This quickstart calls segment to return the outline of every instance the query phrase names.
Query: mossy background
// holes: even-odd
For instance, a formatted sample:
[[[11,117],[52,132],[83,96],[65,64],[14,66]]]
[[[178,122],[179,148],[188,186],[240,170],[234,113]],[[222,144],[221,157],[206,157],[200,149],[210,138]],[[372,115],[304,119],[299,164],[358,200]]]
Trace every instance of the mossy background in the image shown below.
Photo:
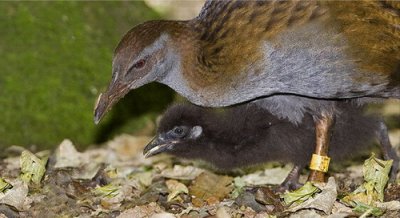
[[[37,145],[39,149],[56,147],[64,138],[70,138],[76,144],[83,146],[101,142],[121,132],[133,133],[141,129],[158,114],[173,100],[173,92],[168,88],[158,84],[151,84],[131,93],[117,105],[97,127],[93,122],[93,107],[98,94],[107,87],[111,74],[111,62],[113,50],[124,33],[137,24],[146,20],[159,18],[158,14],[139,1],[126,2],[0,2],[0,9],[0,94],[0,150],[10,145],[20,145],[24,146]]]

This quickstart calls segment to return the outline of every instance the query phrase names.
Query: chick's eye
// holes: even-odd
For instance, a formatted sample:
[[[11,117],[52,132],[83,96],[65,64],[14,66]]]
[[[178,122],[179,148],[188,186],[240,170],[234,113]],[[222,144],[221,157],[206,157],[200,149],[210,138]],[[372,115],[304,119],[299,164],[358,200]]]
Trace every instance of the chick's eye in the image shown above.
[[[140,69],[144,67],[146,62],[146,60],[144,59],[142,59],[138,61],[133,65],[133,68]]]
[[[181,127],[177,127],[174,129],[174,133],[178,135],[182,135],[183,133],[183,129]]]

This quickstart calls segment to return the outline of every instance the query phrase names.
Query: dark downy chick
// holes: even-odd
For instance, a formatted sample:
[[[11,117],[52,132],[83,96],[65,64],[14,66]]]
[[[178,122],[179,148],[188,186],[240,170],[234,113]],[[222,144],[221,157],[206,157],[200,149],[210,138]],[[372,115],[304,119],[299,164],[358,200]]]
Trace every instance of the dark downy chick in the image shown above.
[[[298,179],[301,171],[309,162],[315,146],[315,125],[311,116],[305,116],[300,124],[296,125],[285,119],[280,119],[269,112],[252,104],[236,106],[222,111],[209,109],[187,104],[171,106],[165,113],[160,122],[157,137],[143,150],[146,157],[152,156],[163,152],[187,159],[198,159],[203,160],[222,170],[229,170],[263,163],[271,161],[289,162],[295,165],[281,186],[286,189],[294,189],[299,187]],[[337,118],[333,130],[329,155],[334,162],[342,159],[349,158],[366,149],[377,139],[380,145],[384,158],[394,160],[391,177],[394,180],[398,167],[399,160],[389,141],[386,125],[380,118],[363,113],[363,109],[355,106],[350,103],[339,103]]]

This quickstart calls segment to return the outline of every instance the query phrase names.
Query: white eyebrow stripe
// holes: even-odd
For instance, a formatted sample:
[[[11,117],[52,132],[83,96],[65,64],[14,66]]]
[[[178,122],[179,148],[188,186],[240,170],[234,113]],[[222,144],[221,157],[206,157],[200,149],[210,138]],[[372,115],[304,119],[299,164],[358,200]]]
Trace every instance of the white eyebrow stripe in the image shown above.
[[[150,45],[145,48],[138,56],[138,57],[133,60],[128,69],[129,69],[138,61],[144,58],[149,55],[154,53],[154,52],[159,50],[163,48],[169,38],[169,35],[165,33],[162,33],[159,38]]]
[[[113,73],[113,78],[112,83],[114,84],[117,80],[119,76],[119,70]]]
[[[112,72],[112,83],[114,84],[117,80],[119,76],[120,67],[118,66],[117,65],[117,70]],[[112,65],[114,69],[114,66],[116,66],[115,63],[115,58],[113,58]]]

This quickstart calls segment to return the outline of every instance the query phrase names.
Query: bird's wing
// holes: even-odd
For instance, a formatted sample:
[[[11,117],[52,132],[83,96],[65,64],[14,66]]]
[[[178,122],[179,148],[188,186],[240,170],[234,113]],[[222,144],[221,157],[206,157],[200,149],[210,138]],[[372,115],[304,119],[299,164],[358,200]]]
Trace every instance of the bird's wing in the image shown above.
[[[347,75],[342,75],[350,80],[359,81],[359,88],[354,82],[354,90],[364,90],[363,85],[368,84],[385,84],[391,78],[393,83],[400,86],[400,2],[393,1],[255,1],[207,1],[198,17],[193,20],[193,25],[199,34],[199,46],[202,52],[198,59],[202,66],[207,68],[204,74],[198,77],[207,78],[210,84],[230,83],[231,79],[240,74],[247,74],[246,69],[254,65],[261,60],[269,60],[261,48],[266,42],[273,46],[278,53],[282,51],[282,55],[292,54],[297,57],[312,44],[316,47],[311,49],[316,53],[309,56],[320,64],[334,65],[341,64],[346,67],[332,69],[330,73],[338,75],[346,71]],[[319,74],[318,67],[314,70],[308,70],[306,77]],[[291,34],[290,39],[285,42],[280,39]],[[260,73],[265,73],[265,69],[254,69]],[[319,37],[321,42],[317,42],[313,36]],[[332,41],[329,43],[324,43],[325,38]],[[339,55],[330,55],[334,50]],[[282,66],[274,68],[280,69],[288,67]],[[294,66],[296,70],[304,66]],[[281,65],[288,65],[282,61]],[[313,32],[307,32],[307,28]],[[268,65],[266,69],[272,69]],[[382,78],[378,82],[376,78]],[[314,97],[320,97],[316,93]]]
[[[200,42],[204,58],[203,59],[205,65],[210,67],[214,71],[220,71],[219,67],[223,68],[225,72],[231,72],[241,68],[241,65],[251,63],[260,58],[259,48],[261,42],[282,32],[291,27],[304,23],[322,16],[325,12],[316,1],[245,1],[241,0],[233,1],[210,1],[206,2],[199,15],[194,21],[196,27],[199,32]],[[232,54],[240,54],[233,57]]]

